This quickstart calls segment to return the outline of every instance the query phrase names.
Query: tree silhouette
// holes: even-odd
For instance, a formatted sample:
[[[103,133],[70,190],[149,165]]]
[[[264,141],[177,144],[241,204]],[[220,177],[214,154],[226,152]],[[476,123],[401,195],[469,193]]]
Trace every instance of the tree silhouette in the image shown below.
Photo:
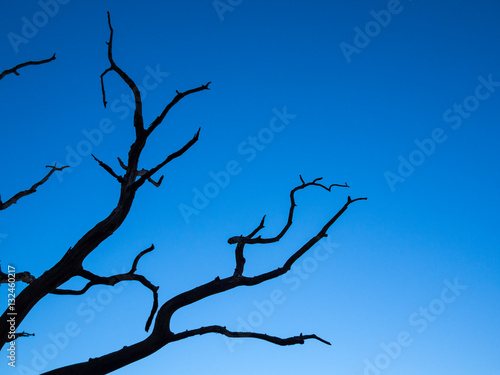
[[[107,45],[109,67],[101,75],[101,82],[103,103],[106,108],[105,76],[109,73],[116,73],[132,92],[135,103],[133,121],[135,139],[131,145],[126,162],[117,159],[124,172],[121,176],[109,165],[93,156],[100,166],[120,184],[120,192],[118,202],[110,214],[82,236],[62,257],[54,266],[36,278],[28,272],[18,273],[14,279],[28,284],[17,297],[15,303],[15,327],[19,325],[37,303],[49,294],[66,295],[82,295],[95,285],[114,285],[126,280],[138,281],[153,293],[153,306],[145,324],[145,330],[150,333],[144,340],[97,358],[50,371],[45,374],[106,374],[146,357],[170,343],[197,335],[217,333],[233,338],[255,338],[279,345],[303,344],[305,340],[314,339],[329,345],[327,341],[314,334],[304,334],[283,338],[255,332],[237,332],[218,325],[205,326],[180,332],[172,332],[170,322],[172,315],[180,309],[210,296],[242,286],[253,286],[286,274],[295,262],[324,237],[328,230],[353,202],[366,199],[348,197],[345,203],[323,226],[319,231],[300,247],[279,267],[254,276],[244,276],[245,259],[244,252],[246,245],[277,243],[287,232],[292,224],[296,206],[295,195],[299,190],[320,188],[330,192],[333,187],[348,187],[347,183],[324,185],[319,177],[307,183],[301,176],[299,185],[290,190],[290,203],[287,222],[276,236],[265,238],[257,234],[264,228],[265,215],[256,228],[247,235],[234,236],[228,239],[228,243],[235,246],[235,268],[232,275],[224,278],[216,277],[212,280],[173,297],[159,306],[157,287],[144,276],[136,273],[138,263],[144,255],[154,250],[153,245],[138,254],[128,272],[107,277],[96,275],[83,267],[83,262],[96,248],[119,228],[129,213],[137,191],[148,181],[158,188],[162,183],[163,175],[156,182],[153,178],[163,167],[189,150],[199,139],[200,129],[178,150],[166,156],[154,167],[148,170],[139,168],[139,159],[148,139],[161,124],[172,107],[189,95],[208,90],[210,82],[182,92],[177,91],[175,96],[149,125],[144,125],[141,93],[136,84],[115,62],[113,56],[113,43],[114,32],[108,12],[109,38]],[[33,193],[55,173],[62,170],[65,166],[58,167],[54,165],[46,176],[30,188],[15,195],[4,203],[0,202],[0,209],[6,209],[21,198]],[[9,308],[2,315],[0,323],[0,335],[3,346],[19,337],[31,335],[27,333],[13,333],[9,321]],[[55,54],[50,59],[26,62],[1,73],[0,79],[10,74],[19,75],[18,70],[27,66],[49,63],[55,59]],[[87,280],[87,284],[80,290],[60,289],[61,285],[78,276]],[[10,282],[7,274],[0,272],[0,283]]]

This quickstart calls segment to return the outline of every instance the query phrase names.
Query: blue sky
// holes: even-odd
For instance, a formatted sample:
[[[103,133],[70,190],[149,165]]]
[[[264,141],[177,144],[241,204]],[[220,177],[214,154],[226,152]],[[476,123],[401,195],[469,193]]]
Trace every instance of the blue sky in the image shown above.
[[[105,42],[109,36],[105,11],[110,11],[115,32],[114,59],[143,89],[145,121],[152,121],[176,93],[212,81],[211,89],[186,98],[176,106],[146,148],[140,165],[148,169],[189,140],[201,125],[200,140],[189,152],[163,170],[164,182],[158,190],[149,183],[141,188],[126,223],[85,261],[85,268],[105,276],[128,270],[135,256],[154,242],[156,250],[140,260],[139,271],[160,287],[160,302],[213,278],[232,275],[235,251],[226,241],[230,237],[251,232],[266,213],[265,235],[274,236],[286,222],[289,191],[304,179],[324,178],[325,183],[348,183],[352,188],[332,191],[310,190],[297,196],[298,207],[292,229],[278,245],[248,248],[246,270],[248,276],[279,266],[344,204],[347,196],[369,198],[354,204],[330,230],[328,239],[303,258],[289,276],[254,287],[234,290],[181,310],[174,316],[173,329],[182,330],[213,324],[283,336],[314,333],[333,343],[332,347],[311,341],[299,346],[281,347],[255,340],[232,341],[218,335],[207,335],[172,344],[148,358],[116,372],[125,375],[145,370],[184,374],[276,373],[359,374],[499,374],[500,257],[497,235],[500,85],[500,4],[495,1],[347,1],[249,1],[117,2],[10,2],[1,14],[2,70],[28,60],[58,56],[51,64],[26,68],[2,80],[0,163],[3,169],[0,191],[4,200],[43,177],[49,163],[71,164],[71,170],[55,176],[35,193],[1,213],[0,232],[2,270],[9,264],[39,276],[116,204],[120,186],[89,156],[90,152],[119,170],[116,156],[125,157],[133,137],[127,87],[112,73],[104,77],[110,107],[103,108],[99,75],[108,67]],[[18,328],[37,335],[18,342],[16,370],[1,362],[3,374],[34,374],[104,354],[143,339],[152,299],[148,290],[131,282],[112,288],[96,287],[81,297],[47,296]],[[81,287],[83,280],[75,280],[68,286]]]

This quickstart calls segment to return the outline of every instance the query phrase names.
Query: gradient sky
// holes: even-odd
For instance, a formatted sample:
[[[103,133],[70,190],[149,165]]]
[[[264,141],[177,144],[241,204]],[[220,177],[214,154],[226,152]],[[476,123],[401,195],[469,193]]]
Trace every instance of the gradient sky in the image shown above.
[[[115,206],[120,186],[88,154],[93,153],[118,171],[117,155],[125,159],[133,135],[127,88],[113,73],[104,77],[110,107],[103,109],[99,75],[108,67],[105,42],[110,38],[105,11],[110,11],[115,32],[114,59],[143,88],[145,120],[152,121],[176,93],[212,81],[211,89],[188,97],[176,106],[148,144],[140,167],[150,168],[188,141],[201,125],[200,140],[192,149],[161,172],[166,176],[160,189],[147,184],[140,189],[126,223],[85,261],[85,268],[105,276],[129,270],[135,255],[154,243],[157,249],[140,260],[138,271],[160,287],[160,301],[215,278],[233,274],[235,249],[226,243],[229,237],[251,232],[266,213],[265,236],[274,236],[286,222],[290,190],[304,180],[323,177],[326,184],[347,182],[351,187],[327,192],[314,188],[297,196],[298,206],[292,229],[278,245],[247,248],[247,276],[278,267],[344,204],[348,196],[369,198],[354,204],[329,231],[329,238],[299,261],[290,275],[252,288],[240,288],[184,308],[174,316],[173,329],[182,330],[212,324],[282,336],[314,333],[333,343],[332,347],[310,340],[303,345],[283,347],[252,339],[235,341],[213,334],[173,343],[148,358],[115,372],[122,375],[144,372],[180,374],[421,374],[500,375],[500,262],[497,232],[499,200],[500,4],[496,1],[282,1],[116,1],[88,2],[43,0],[8,2],[1,14],[1,71],[22,62],[58,55],[50,64],[26,68],[1,80],[1,193],[4,200],[40,179],[54,162],[73,166],[0,215],[0,258],[4,272],[8,264],[38,277]],[[48,296],[36,307],[18,329],[37,336],[18,340],[16,370],[10,368],[3,353],[0,373],[34,374],[104,354],[142,340],[152,300],[149,290],[130,282],[113,288],[95,287],[83,296]],[[213,178],[229,167],[233,174],[216,189]],[[84,281],[75,279],[69,286],[80,288]],[[0,287],[2,298],[7,301],[6,286]],[[203,201],[199,192],[212,196]]]

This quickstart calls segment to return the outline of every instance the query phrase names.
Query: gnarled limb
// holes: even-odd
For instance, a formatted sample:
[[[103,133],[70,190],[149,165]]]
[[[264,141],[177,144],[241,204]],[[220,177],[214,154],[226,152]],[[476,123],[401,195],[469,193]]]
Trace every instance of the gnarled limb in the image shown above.
[[[63,256],[56,264],[31,283],[17,296],[16,303],[17,323],[20,324],[33,307],[43,298],[80,273],[82,269],[83,260],[119,228],[130,212],[137,190],[143,183],[168,162],[183,154],[198,140],[197,136],[190,141],[183,147],[169,156],[166,160],[159,165],[138,178],[138,165],[141,154],[145,147],[147,139],[151,131],[147,133],[144,129],[142,111],[142,99],[135,83],[114,61],[112,51],[114,33],[108,12],[108,23],[110,31],[110,36],[108,44],[108,58],[110,65],[101,76],[101,81],[103,93],[103,101],[106,102],[103,80],[105,74],[112,71],[116,72],[134,93],[135,105],[133,124],[135,131],[135,139],[130,147],[125,173],[121,178],[118,202],[109,215],[98,223],[80,238]],[[5,311],[0,319],[0,342],[6,344],[9,331]],[[175,99],[166,107],[170,108],[183,97],[189,94],[207,89],[207,84],[177,95]],[[163,119],[165,111],[158,117]]]
[[[56,59],[56,56],[54,52],[53,56],[47,59],[35,61],[30,61],[19,64],[12,68],[4,70],[0,75],[0,80],[9,74],[14,74],[18,76],[20,75],[17,70],[18,70],[24,67],[32,65],[38,65],[47,63]]]
[[[56,171],[61,171],[69,166],[58,167],[54,166],[46,166],[46,168],[51,168],[50,172],[41,180],[33,185],[32,187],[26,190],[20,192],[16,194],[5,202],[2,201],[0,197],[0,210],[3,210],[16,203],[21,198],[29,195],[35,193],[37,188],[48,180],[52,174]]]
[[[239,275],[235,275],[222,279],[218,277],[207,283],[173,297],[162,305],[157,314],[153,330],[145,340],[89,361],[71,365],[45,373],[44,375],[52,375],[107,374],[150,355],[169,343],[199,334],[212,333],[219,333],[231,337],[248,337],[260,339],[279,345],[287,345],[302,344],[307,339],[315,339],[327,344],[331,343],[313,334],[295,336],[288,338],[281,338],[264,334],[249,332],[234,332],[220,326],[209,326],[177,333],[173,333],[170,329],[170,323],[172,315],[181,308],[213,295],[241,286],[252,286],[279,277],[289,271],[294,263],[321,239],[327,236],[327,231],[333,224],[347,209],[350,204],[367,198],[360,198],[352,199],[348,197],[347,201],[339,211],[322,227],[320,231],[289,257],[282,266],[268,272],[252,277],[247,277]],[[251,233],[255,235],[263,226],[263,219],[260,225]],[[310,183],[305,185],[317,184],[318,179]]]
[[[154,248],[146,249],[136,257],[129,272],[108,277],[99,276],[83,268],[83,260],[119,228],[129,213],[137,191],[146,180],[159,185],[163,178],[156,182],[152,179],[153,175],[169,162],[180,156],[198,141],[199,132],[179,150],[173,153],[151,170],[138,169],[139,160],[148,138],[155,129],[160,125],[171,108],[184,97],[193,93],[209,89],[209,83],[184,92],[178,92],[174,98],[151,124],[145,129],[142,112],[142,98],[134,81],[116,65],[112,54],[113,30],[108,12],[108,23],[110,31],[108,46],[108,58],[110,65],[101,75],[101,83],[104,105],[106,106],[106,95],[104,85],[104,76],[110,72],[115,72],[128,86],[134,94],[135,104],[133,124],[135,131],[135,138],[129,149],[127,164],[118,159],[125,172],[124,176],[119,176],[107,165],[95,158],[105,170],[118,180],[121,186],[117,205],[106,218],[98,223],[78,240],[76,244],[67,251],[59,262],[28,285],[19,295],[16,301],[17,324],[19,324],[39,301],[49,293],[64,295],[76,295],[83,294],[93,285],[114,285],[120,281],[131,280],[139,281],[153,292],[154,298],[153,308],[146,324],[146,331],[155,318],[153,329],[147,338],[142,341],[98,358],[49,372],[49,374],[106,374],[132,363],[153,353],[169,343],[198,334],[219,333],[231,337],[248,337],[260,339],[280,345],[302,344],[307,339],[316,339],[326,344],[330,343],[314,335],[302,335],[285,338],[250,332],[234,332],[220,326],[208,326],[177,333],[172,332],[170,323],[173,314],[182,308],[208,297],[242,286],[252,286],[278,277],[288,272],[296,261],[323,238],[327,236],[327,231],[352,203],[365,198],[348,199],[342,208],[313,236],[287,259],[281,267],[251,277],[243,276],[244,261],[243,250],[245,244],[264,244],[278,242],[286,233],[291,226],[295,207],[295,192],[310,186],[316,186],[330,191],[333,186],[349,186],[333,184],[328,187],[319,183],[320,178],[306,184],[300,176],[302,184],[291,191],[289,216],[286,224],[279,234],[270,238],[255,237],[264,226],[264,220],[247,236],[232,237],[229,242],[237,245],[236,256],[236,269],[233,275],[225,278],[217,277],[211,281],[173,297],[166,302],[158,309],[158,288],[143,276],[136,274],[137,265],[141,257]],[[57,289],[76,275],[88,279],[86,286],[80,290]],[[5,312],[0,321],[0,336],[5,344],[9,328]]]

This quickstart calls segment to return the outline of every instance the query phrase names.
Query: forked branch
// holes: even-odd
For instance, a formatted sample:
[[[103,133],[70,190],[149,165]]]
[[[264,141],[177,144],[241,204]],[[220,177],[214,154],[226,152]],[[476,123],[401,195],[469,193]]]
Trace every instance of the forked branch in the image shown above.
[[[148,331],[152,322],[154,316],[158,308],[158,292],[159,287],[155,286],[144,276],[135,274],[139,260],[147,253],[152,251],[154,249],[154,245],[153,245],[139,253],[134,260],[130,271],[126,273],[105,277],[99,276],[82,268],[76,275],[80,276],[90,281],[80,290],[56,289],[51,294],[62,295],[82,295],[88,291],[92,286],[99,285],[104,285],[113,286],[122,281],[138,281],[153,292],[153,304],[151,312],[146,323],[145,330]]]
[[[63,257],[57,264],[32,282],[20,294],[16,302],[19,307],[19,324],[35,304],[49,293],[61,295],[82,295],[94,285],[104,285],[113,286],[120,282],[128,280],[139,281],[153,292],[153,305],[145,327],[147,332],[155,318],[154,328],[147,338],[140,342],[86,362],[75,364],[48,372],[52,374],[106,374],[148,356],[169,343],[197,335],[209,333],[217,333],[234,338],[255,338],[279,345],[291,345],[302,344],[307,340],[313,339],[329,345],[329,342],[313,334],[293,336],[285,338],[252,332],[236,332],[219,325],[213,325],[176,333],[171,332],[171,319],[174,313],[182,308],[214,295],[242,286],[253,286],[286,274],[297,260],[322,239],[327,236],[328,230],[352,203],[366,198],[347,199],[343,207],[313,236],[303,245],[292,253],[282,266],[252,277],[243,276],[244,262],[243,249],[246,244],[266,244],[278,242],[287,232],[292,224],[296,204],[295,193],[310,186],[315,186],[330,191],[334,187],[348,187],[348,185],[333,184],[328,186],[321,184],[319,178],[306,183],[300,175],[301,184],[291,190],[288,219],[282,230],[275,237],[265,238],[256,235],[264,228],[265,215],[257,227],[248,235],[232,237],[227,242],[236,245],[236,268],[233,275],[222,279],[217,277],[213,280],[171,298],[158,309],[158,287],[154,286],[146,277],[136,274],[138,263],[143,256],[153,250],[153,246],[139,253],[135,258],[128,272],[107,277],[99,276],[83,268],[83,260],[119,228],[130,211],[137,190],[146,180],[157,186],[161,183],[163,176],[157,182],[151,179],[158,171],[171,161],[182,155],[197,142],[200,130],[183,147],[166,157],[161,163],[150,169],[138,169],[139,160],[149,135],[160,125],[171,108],[184,97],[193,93],[209,89],[210,82],[193,89],[182,92],[177,91],[175,97],[146,129],[143,124],[141,95],[135,82],[122,70],[115,63],[112,52],[113,38],[114,33],[108,11],[108,22],[110,33],[108,45],[108,58],[110,66],[101,75],[101,86],[104,106],[107,106],[104,78],[107,73],[114,72],[125,82],[133,93],[135,102],[134,125],[136,136],[130,148],[127,165],[119,159],[120,165],[127,172],[122,176],[117,175],[111,167],[94,157],[97,162],[121,184],[120,195],[116,208],[103,220],[98,223],[83,236]],[[5,203],[0,202],[0,210],[14,203],[21,197],[33,193],[37,187],[46,181],[54,171],[64,169],[53,166],[48,175],[29,190],[19,193]],[[81,290],[58,289],[74,276],[80,276],[88,281]],[[2,337],[6,337],[9,328],[3,314]],[[37,63],[31,62],[2,74],[1,78],[10,73],[17,74],[16,69]],[[23,332],[19,335],[30,335]]]
[[[323,179],[318,177],[311,182],[306,183],[301,176],[299,176],[302,184],[294,188],[290,193],[290,206],[288,219],[284,227],[278,235],[274,237],[265,239],[260,236],[255,238],[254,237],[260,230],[264,228],[265,215],[259,225],[249,236],[235,236],[228,239],[228,243],[237,245],[235,250],[236,266],[234,273],[234,276],[242,276],[245,261],[243,254],[245,244],[263,244],[277,242],[283,237],[291,226],[293,221],[294,210],[297,205],[295,201],[295,193],[310,186],[316,186],[324,189],[330,192],[333,187],[349,187],[346,182],[344,185],[338,184],[333,184],[328,187],[317,182]]]
[[[103,100],[103,104],[105,108],[107,105],[106,96],[104,84],[104,76],[109,72],[113,71],[117,73],[120,77],[128,86],[132,92],[134,97],[135,106],[134,117],[134,126],[136,129],[136,133],[139,134],[144,130],[143,124],[142,107],[142,101],[140,91],[135,83],[114,61],[112,48],[113,46],[113,39],[114,31],[111,22],[110,14],[111,13],[107,12],[108,24],[110,31],[109,43],[107,41],[108,49],[108,60],[111,66],[105,70],[101,75],[101,85]]]
[[[192,146],[198,139],[199,132],[181,148],[170,155],[162,162],[152,169],[144,170],[138,168],[140,157],[146,145],[148,137],[151,133],[161,122],[169,110],[184,97],[193,93],[208,89],[208,84],[183,92],[178,92],[174,98],[165,108],[149,128],[147,132],[144,128],[142,112],[142,100],[138,87],[134,82],[114,61],[113,52],[114,32],[108,12],[107,16],[110,33],[107,47],[109,66],[101,75],[101,85],[104,105],[106,105],[106,93],[104,85],[104,78],[108,72],[115,72],[128,86],[133,93],[135,102],[133,125],[135,129],[135,138],[130,147],[125,167],[126,171],[122,177],[116,174],[111,167],[96,158],[100,165],[115,178],[119,180],[121,186],[117,203],[111,212],[83,235],[62,257],[55,265],[38,277],[19,293],[16,299],[16,323],[20,324],[36,304],[48,294],[69,294],[76,295],[84,293],[93,285],[114,285],[118,282],[125,280],[135,280],[140,282],[153,292],[154,300],[152,311],[146,325],[146,330],[150,326],[158,306],[157,287],[151,284],[143,275],[135,275],[136,261],[130,272],[110,277],[101,277],[83,269],[83,262],[99,245],[113,234],[121,225],[129,214],[138,188],[147,180],[158,187],[162,181],[161,177],[155,181],[151,177],[170,161],[180,156]],[[56,170],[63,170],[54,166],[48,176],[28,190],[18,194],[4,203],[0,201],[0,208],[4,209],[17,201],[20,197],[30,194]],[[80,290],[68,290],[58,289],[75,276],[81,276],[87,279],[86,286]],[[0,335],[2,342],[6,343],[10,328],[7,323],[7,312],[3,312],[0,326]]]
[[[242,286],[252,286],[281,276],[290,270],[292,265],[315,244],[327,235],[327,231],[333,224],[347,209],[350,204],[367,198],[360,198],[352,199],[348,197],[347,201],[341,209],[322,227],[320,231],[290,256],[282,266],[268,272],[252,277],[247,277],[240,275],[235,275],[221,279],[217,277],[213,280],[176,296],[172,298],[163,304],[156,315],[154,327],[150,335],[142,341],[109,354],[84,362],[64,367],[47,373],[52,375],[104,374],[114,371],[138,360],[147,357],[171,342],[180,340],[191,336],[209,333],[217,333],[236,338],[246,337],[259,339],[279,345],[288,345],[303,344],[305,340],[314,339],[329,345],[329,342],[313,334],[295,336],[287,338],[281,338],[264,334],[251,332],[237,332],[231,331],[221,326],[215,325],[177,333],[173,333],[170,329],[170,323],[172,315],[181,308],[214,295]],[[260,224],[250,235],[254,235],[264,227],[264,218]],[[302,185],[308,185],[318,184],[317,179],[311,183]],[[245,237],[239,236],[238,241]]]
[[[261,238],[260,236],[255,238],[249,238],[245,242],[249,244],[253,244],[260,243],[260,244],[271,243],[279,241],[286,233],[291,226],[293,221],[294,210],[297,205],[295,199],[295,195],[297,191],[307,188],[310,186],[314,186],[322,188],[330,192],[333,187],[349,187],[346,182],[344,185],[338,184],[332,184],[328,186],[329,187],[317,182],[322,180],[322,177],[314,179],[312,182],[305,183],[302,177],[303,176],[299,176],[302,184],[298,186],[291,190],[290,195],[290,207],[287,221],[285,225],[279,234],[274,237],[268,238]]]
[[[155,167],[146,172],[134,183],[134,187],[137,188],[141,186],[146,180],[150,180],[153,175],[163,167],[171,161],[179,157],[183,154],[190,148],[198,141],[201,128],[199,128],[197,132],[192,139],[185,144],[182,148],[171,154],[162,162]],[[164,176],[162,176],[157,184],[160,184]],[[149,181],[154,184],[154,181]]]

